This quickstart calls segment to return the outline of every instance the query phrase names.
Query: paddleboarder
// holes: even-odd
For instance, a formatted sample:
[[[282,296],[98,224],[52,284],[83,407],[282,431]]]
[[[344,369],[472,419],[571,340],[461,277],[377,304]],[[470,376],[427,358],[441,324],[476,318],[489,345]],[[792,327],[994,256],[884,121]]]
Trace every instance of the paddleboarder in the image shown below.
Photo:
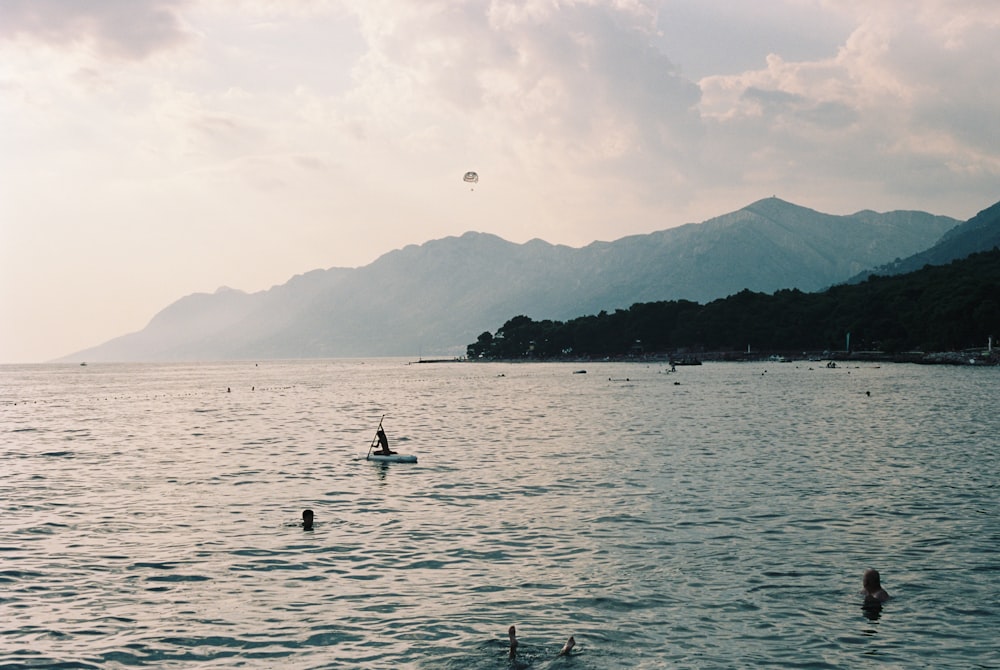
[[[380,446],[380,450],[372,452],[376,455],[394,455],[398,452],[392,451],[389,448],[388,441],[385,433],[380,424],[376,434],[377,439]]]

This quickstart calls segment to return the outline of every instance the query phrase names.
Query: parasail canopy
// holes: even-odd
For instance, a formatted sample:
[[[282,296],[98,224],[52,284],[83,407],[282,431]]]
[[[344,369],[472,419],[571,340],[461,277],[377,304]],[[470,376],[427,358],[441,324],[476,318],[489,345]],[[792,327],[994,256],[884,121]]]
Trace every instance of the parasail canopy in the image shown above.
[[[465,173],[463,180],[468,183],[478,183],[479,179],[478,175],[475,171],[470,171]]]

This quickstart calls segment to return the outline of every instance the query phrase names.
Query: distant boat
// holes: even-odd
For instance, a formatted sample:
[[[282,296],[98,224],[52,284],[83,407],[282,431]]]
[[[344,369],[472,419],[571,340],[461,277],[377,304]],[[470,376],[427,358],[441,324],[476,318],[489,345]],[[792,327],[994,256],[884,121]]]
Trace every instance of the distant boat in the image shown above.
[[[702,361],[696,357],[692,356],[686,356],[680,358],[671,360],[670,362],[672,366],[685,366],[702,365]]]

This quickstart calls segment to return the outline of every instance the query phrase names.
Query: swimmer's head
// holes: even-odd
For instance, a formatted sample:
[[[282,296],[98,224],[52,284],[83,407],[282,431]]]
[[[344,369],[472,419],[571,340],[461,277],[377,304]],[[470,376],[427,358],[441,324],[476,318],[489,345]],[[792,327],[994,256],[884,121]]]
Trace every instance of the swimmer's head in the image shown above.
[[[307,529],[311,529],[313,524],[314,513],[311,509],[307,509],[302,512],[303,527]]]
[[[867,569],[863,575],[863,587],[867,592],[872,593],[881,589],[880,576],[877,570],[873,569]]]

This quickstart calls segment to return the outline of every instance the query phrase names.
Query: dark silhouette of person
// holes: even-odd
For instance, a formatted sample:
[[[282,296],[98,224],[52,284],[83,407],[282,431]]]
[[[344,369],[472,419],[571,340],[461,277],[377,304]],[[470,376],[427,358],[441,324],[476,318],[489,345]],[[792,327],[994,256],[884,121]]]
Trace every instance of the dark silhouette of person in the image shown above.
[[[311,509],[307,509],[302,512],[302,526],[304,530],[313,530],[313,524],[314,514]]]
[[[879,604],[887,601],[890,597],[888,593],[882,588],[878,571],[874,569],[867,569],[863,574],[863,588],[866,604]]]
[[[377,455],[393,455],[398,453],[389,449],[388,441],[385,432],[380,426],[377,431],[377,438],[381,449],[373,453]]]

